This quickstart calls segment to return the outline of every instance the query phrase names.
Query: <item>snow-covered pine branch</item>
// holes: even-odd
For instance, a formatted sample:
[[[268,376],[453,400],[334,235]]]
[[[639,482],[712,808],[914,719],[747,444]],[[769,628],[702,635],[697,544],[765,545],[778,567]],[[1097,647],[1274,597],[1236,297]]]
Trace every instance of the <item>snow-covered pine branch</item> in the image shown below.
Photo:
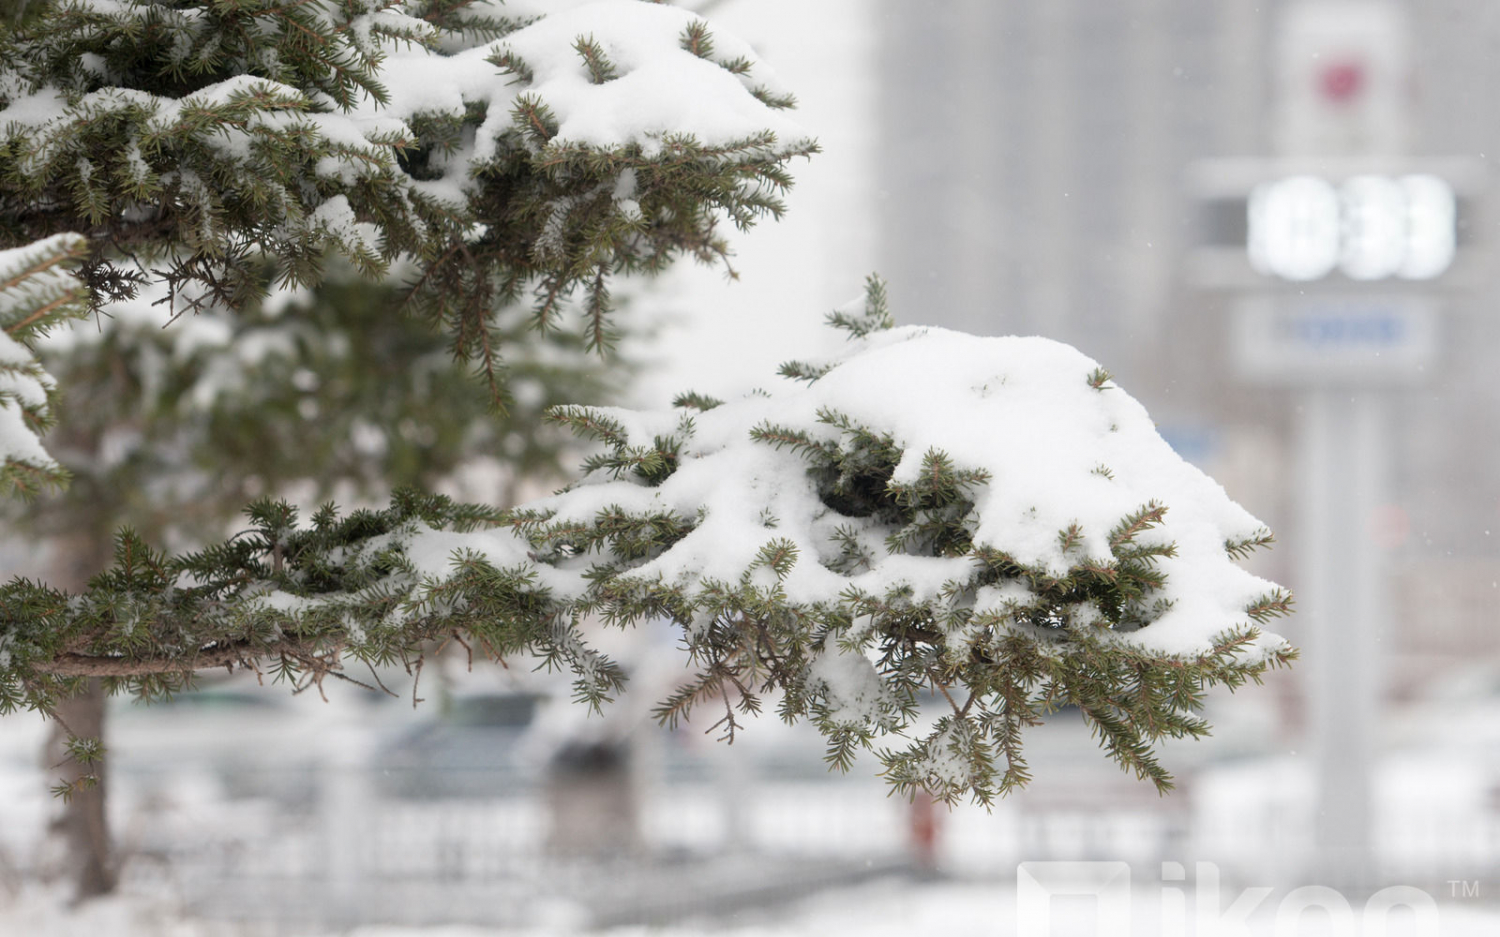
[[[635,0],[604,0],[543,15],[543,4],[450,1],[340,0],[159,3],[151,0],[62,0],[0,40],[0,214],[8,220],[2,237],[29,240],[70,229],[87,234],[91,252],[82,270],[97,304],[132,295],[149,279],[167,284],[175,311],[209,305],[237,308],[266,288],[255,260],[273,259],[283,284],[316,283],[327,251],[341,254],[372,275],[401,255],[417,262],[412,299],[453,334],[459,353],[495,376],[502,368],[502,335],[489,320],[498,305],[529,300],[541,325],[550,324],[563,298],[582,291],[592,344],[610,343],[608,278],[625,271],[657,271],[681,254],[717,261],[727,253],[716,226],[726,217],[740,227],[781,212],[789,159],[817,149],[783,113],[792,100],[743,43],[713,34],[689,11]]]
[[[84,240],[76,235],[60,234],[24,247],[0,251],[0,499],[15,493],[27,498],[50,486],[61,486],[68,475],[42,447],[39,436],[56,422],[53,411],[54,383],[33,355],[35,341],[67,318],[82,314],[87,303],[83,284],[70,272],[84,256]]]
[[[1076,705],[1120,765],[1166,788],[1171,777],[1152,754],[1156,741],[1207,732],[1198,707],[1209,685],[1236,686],[1296,656],[1285,641],[1259,627],[1289,609],[1289,595],[1234,564],[1239,554],[1270,541],[1266,529],[1160,439],[1144,409],[1077,350],[1040,338],[978,338],[940,329],[892,328],[878,280],[863,303],[832,317],[852,338],[844,355],[785,368],[805,383],[727,403],[688,393],[671,412],[561,407],[554,418],[604,444],[575,486],[515,511],[499,512],[404,492],[383,512],[320,513],[304,526],[286,504],[258,503],[247,533],[194,555],[168,558],[123,534],[115,568],[74,598],[25,582],[0,587],[0,707],[41,706],[72,675],[115,675],[147,693],[182,684],[196,667],[253,664],[319,679],[355,661],[414,660],[424,642],[453,634],[496,656],[532,653],[575,671],[579,696],[598,706],[619,689],[624,674],[586,642],[586,621],[623,627],[663,617],[680,627],[696,676],[662,704],[660,716],[671,723],[700,705],[722,708],[726,731],[770,694],[786,718],[809,718],[829,737],[829,760],[843,768],[859,748],[876,746],[896,787],[986,800],[1027,780],[1020,731],[1057,706]],[[930,691],[950,709],[933,727],[920,724],[919,699]]]

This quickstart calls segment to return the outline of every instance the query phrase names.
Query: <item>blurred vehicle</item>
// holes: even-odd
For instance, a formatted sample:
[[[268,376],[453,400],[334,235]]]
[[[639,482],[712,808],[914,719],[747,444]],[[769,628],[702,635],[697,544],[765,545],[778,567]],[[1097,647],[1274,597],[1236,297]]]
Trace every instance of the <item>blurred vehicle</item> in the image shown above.
[[[500,797],[538,784],[547,764],[535,745],[525,744],[533,729],[539,709],[546,698],[532,693],[480,693],[452,696],[429,717],[376,746],[371,758],[377,791],[389,796],[426,799]]]

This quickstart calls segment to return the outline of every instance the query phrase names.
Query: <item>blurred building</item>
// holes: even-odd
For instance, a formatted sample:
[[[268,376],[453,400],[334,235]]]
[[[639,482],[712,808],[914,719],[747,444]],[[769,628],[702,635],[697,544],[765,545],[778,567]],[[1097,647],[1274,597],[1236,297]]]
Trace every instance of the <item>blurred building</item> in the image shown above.
[[[886,2],[880,66],[884,107],[881,147],[882,258],[898,310],[921,310],[908,318],[984,333],[1042,334],[1069,342],[1101,361],[1154,414],[1165,436],[1283,536],[1259,571],[1298,588],[1294,487],[1296,392],[1249,385],[1232,377],[1228,324],[1235,295],[1197,283],[1189,253],[1203,236],[1200,212],[1186,186],[1190,166],[1204,159],[1271,156],[1275,151],[1276,26],[1291,0],[1120,0],[1105,5],[1078,0],[957,0],[937,6]],[[1394,445],[1389,501],[1349,537],[1375,536],[1387,550],[1394,631],[1388,653],[1388,691],[1400,699],[1450,665],[1500,655],[1494,608],[1500,597],[1500,385],[1492,378],[1491,350],[1500,346],[1490,206],[1479,197],[1461,214],[1459,237],[1467,272],[1461,285],[1439,283],[1431,293],[1442,307],[1439,366],[1413,388],[1384,392]],[[1500,104],[1490,91],[1500,83],[1500,7],[1450,0],[1400,5],[1409,27],[1405,149],[1412,158],[1467,158],[1484,170],[1500,153]],[[1295,619],[1285,633],[1300,641]]]

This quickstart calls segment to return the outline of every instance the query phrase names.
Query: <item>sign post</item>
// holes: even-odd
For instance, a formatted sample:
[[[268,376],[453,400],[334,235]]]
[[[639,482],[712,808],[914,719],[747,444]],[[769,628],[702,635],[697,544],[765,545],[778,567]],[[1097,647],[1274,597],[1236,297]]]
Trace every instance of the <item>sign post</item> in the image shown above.
[[[1400,6],[1388,0],[1296,0],[1283,6],[1278,25],[1273,122],[1276,156],[1199,164],[1192,177],[1206,227],[1195,270],[1204,284],[1240,290],[1229,324],[1232,366],[1241,381],[1295,391],[1298,452],[1297,519],[1298,601],[1305,655],[1301,670],[1308,693],[1308,735],[1316,772],[1311,854],[1301,872],[1322,884],[1358,888],[1374,884],[1372,779],[1382,698],[1383,647],[1390,601],[1385,559],[1371,523],[1388,496],[1391,450],[1385,399],[1395,389],[1415,385],[1435,371],[1441,348],[1439,290],[1461,280],[1460,220],[1481,176],[1462,161],[1405,157],[1408,130],[1409,32]]]
[[[1328,885],[1367,886],[1375,874],[1372,854],[1374,735],[1381,707],[1380,649],[1387,626],[1388,591],[1369,523],[1382,501],[1390,457],[1383,402],[1371,386],[1419,375],[1436,350],[1432,312],[1392,304],[1375,291],[1350,289],[1341,301],[1279,298],[1261,334],[1268,338],[1261,351],[1279,352],[1281,375],[1300,374],[1307,385],[1299,410],[1302,611],[1306,615],[1310,729],[1316,764],[1313,873]],[[1401,90],[1407,83],[1407,33],[1399,9],[1392,4],[1307,0],[1284,10],[1279,43],[1276,130],[1286,155],[1327,157],[1394,156],[1403,150],[1406,123]],[[1258,187],[1250,199],[1250,260],[1265,273],[1307,283],[1337,274],[1355,283],[1399,276],[1404,269],[1441,272],[1453,255],[1450,239],[1446,258],[1431,262],[1416,204],[1427,184],[1370,173],[1335,182],[1304,175]],[[1438,234],[1451,232],[1453,211]],[[1253,338],[1241,361],[1257,351]]]

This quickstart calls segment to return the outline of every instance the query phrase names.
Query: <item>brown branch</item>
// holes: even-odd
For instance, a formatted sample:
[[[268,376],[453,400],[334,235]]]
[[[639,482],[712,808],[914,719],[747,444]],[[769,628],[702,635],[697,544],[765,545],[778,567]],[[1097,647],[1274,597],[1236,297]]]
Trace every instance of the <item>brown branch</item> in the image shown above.
[[[961,718],[966,716],[980,695],[978,691],[973,691],[957,715]]]
[[[950,694],[946,685],[939,680],[933,679],[933,684],[947,701],[955,714],[961,718],[964,716],[965,709],[961,709]]]
[[[239,642],[202,648],[190,657],[130,657],[96,656],[67,650],[51,661],[37,662],[34,671],[63,677],[131,677],[158,674],[186,674],[196,671],[241,665],[248,666],[251,661],[280,654],[289,655],[306,664],[310,659],[304,646],[289,640],[275,644],[261,645]]]
[[[7,291],[17,287],[26,281],[62,263],[77,259],[82,255],[73,251],[65,251],[64,253],[48,257],[26,268],[12,278],[0,282],[0,291]]]
[[[548,131],[545,124],[540,118],[535,107],[528,107],[526,110],[528,120],[539,137],[546,141],[551,140],[551,135]]]
[[[473,669],[474,653],[472,647],[464,641],[457,631],[453,631],[451,635],[452,639],[461,645],[465,650],[467,654],[467,668],[470,673]]]
[[[74,290],[40,308],[24,319],[5,328],[5,332],[11,335],[18,334],[23,329],[34,322],[44,317],[49,313],[63,305],[77,300],[81,290]]]
[[[425,658],[419,656],[416,661],[415,666],[415,675],[412,690],[413,706],[414,710],[423,700],[417,696],[423,666]]]

